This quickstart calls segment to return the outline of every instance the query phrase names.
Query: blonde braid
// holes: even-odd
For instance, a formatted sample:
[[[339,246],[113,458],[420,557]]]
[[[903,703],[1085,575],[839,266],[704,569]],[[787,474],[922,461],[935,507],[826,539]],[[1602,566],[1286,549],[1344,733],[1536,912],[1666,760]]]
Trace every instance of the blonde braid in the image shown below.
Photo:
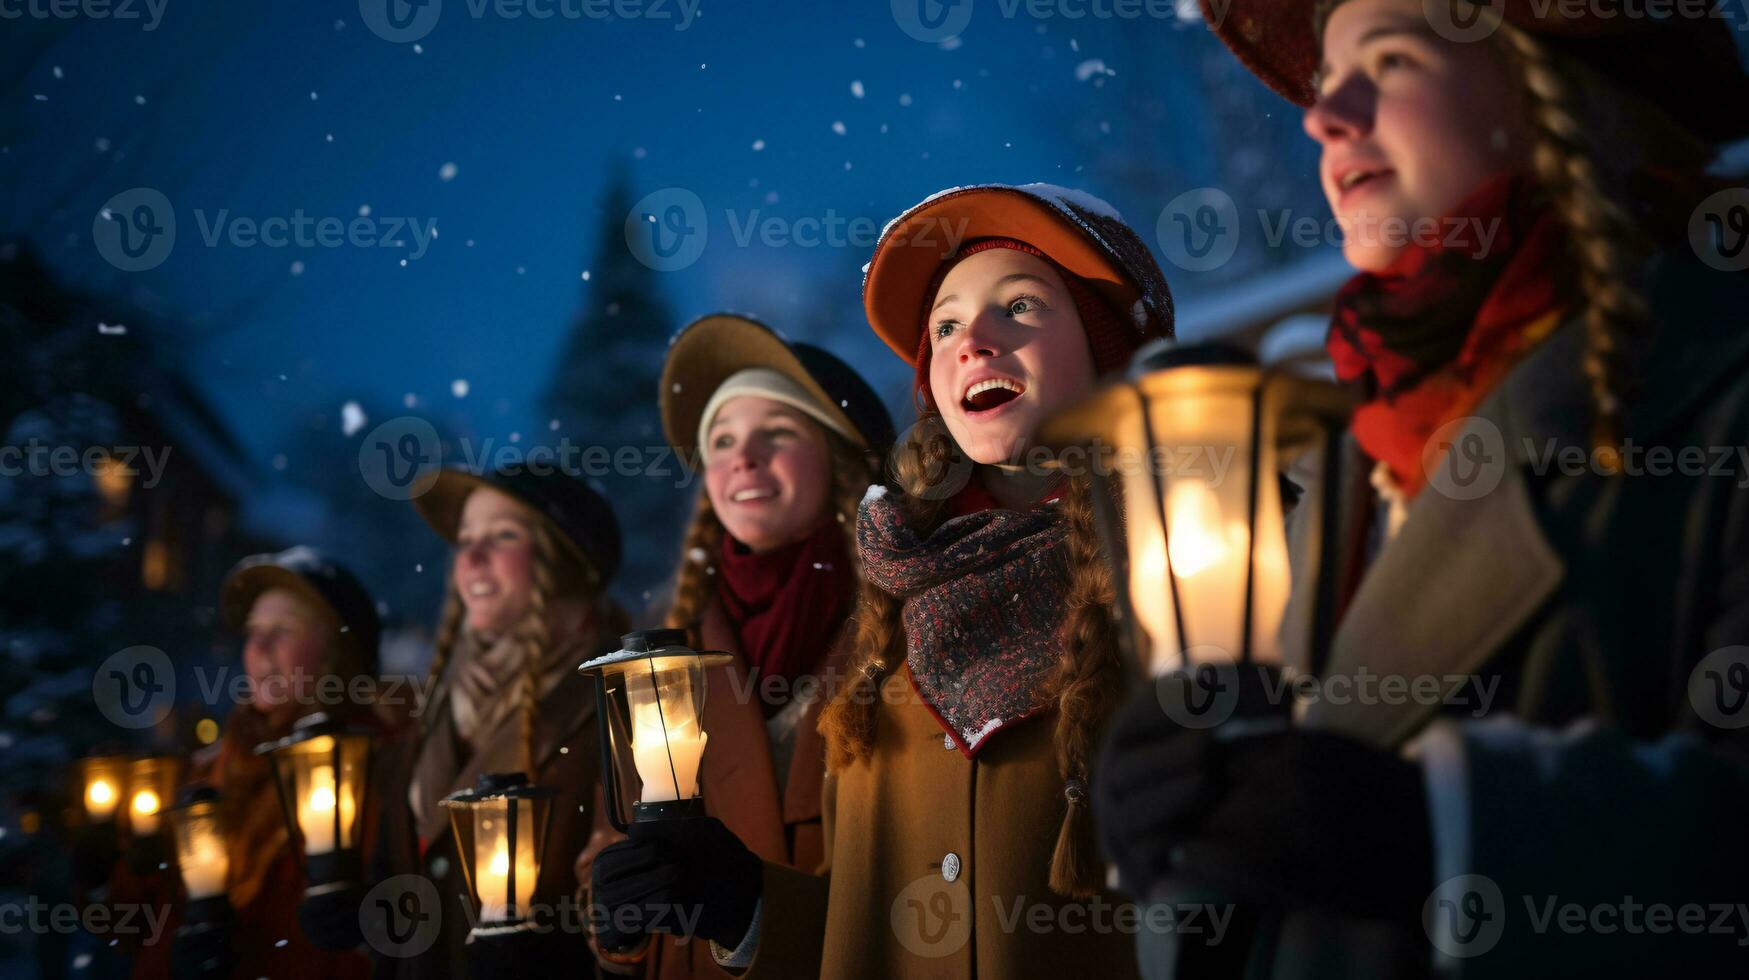
[[[706,607],[715,594],[714,561],[722,545],[724,530],[710,503],[708,494],[702,487],[698,495],[693,517],[681,546],[681,560],[676,573],[676,582],[671,602],[664,619],[665,627],[689,630],[691,644],[697,647],[702,641],[696,634],[696,629]]]
[[[1601,464],[1610,472],[1620,472],[1623,405],[1628,379],[1626,345],[1649,326],[1650,316],[1644,296],[1634,284],[1649,249],[1648,240],[1603,173],[1591,126],[1583,117],[1582,90],[1569,67],[1527,33],[1504,23],[1498,31],[1511,55],[1528,100],[1528,115],[1538,137],[1533,154],[1534,172],[1556,215],[1569,232],[1569,247],[1576,266],[1576,294],[1582,298],[1586,346],[1583,367],[1590,385],[1595,414],[1591,441]]]
[[[550,627],[547,617],[549,602],[558,595],[558,550],[551,533],[543,523],[533,522],[530,527],[532,557],[531,568],[531,591],[528,610],[515,632],[523,652],[524,667],[521,688],[521,731],[523,771],[535,780],[535,724],[538,712],[539,692],[539,671],[551,643]]]
[[[453,568],[449,577],[450,584],[447,589],[438,629],[435,636],[433,657],[427,674],[429,681],[440,682],[449,657],[460,635],[465,618],[465,607],[454,585]]]

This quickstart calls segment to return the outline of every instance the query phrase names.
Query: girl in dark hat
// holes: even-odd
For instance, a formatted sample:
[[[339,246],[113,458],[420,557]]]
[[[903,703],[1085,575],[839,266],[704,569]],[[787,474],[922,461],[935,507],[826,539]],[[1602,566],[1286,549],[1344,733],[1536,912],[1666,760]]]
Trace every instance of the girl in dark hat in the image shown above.
[[[1626,907],[1677,909],[1739,902],[1749,871],[1744,723],[1722,685],[1749,674],[1749,497],[1739,467],[1698,466],[1749,433],[1749,283],[1743,275],[1749,194],[1704,173],[1724,144],[1749,134],[1749,83],[1728,30],[1708,4],[1668,11],[1511,0],[1488,7],[1406,0],[1240,0],[1204,6],[1214,30],[1267,84],[1306,109],[1305,128],[1323,149],[1320,177],[1359,274],[1338,293],[1328,345],[1338,375],[1361,393],[1347,448],[1335,635],[1328,650],[1288,649],[1290,665],[1348,681],[1368,673],[1431,691],[1464,681],[1456,697],[1306,699],[1299,728],[1245,739],[1182,731],[1142,700],[1115,727],[1099,790],[1104,838],[1129,888],[1144,895],[1162,881],[1212,882],[1277,914],[1255,962],[1322,965],[1326,975],[1450,972],[1491,976],[1725,974],[1742,969],[1740,937],[1628,925]],[[1607,910],[1606,927],[1572,930],[1538,917],[1555,905]],[[1315,589],[1297,581],[1287,620],[1305,622]],[[1409,242],[1387,234],[1391,223],[1436,233]]]
[[[1123,976],[1135,973],[1128,937],[1114,928],[1035,929],[1007,915],[1068,921],[1094,908],[1113,909],[1092,849],[1086,806],[1089,751],[1122,679],[1108,610],[1112,586],[1096,542],[1087,487],[1025,464],[1034,425],[1090,390],[1097,375],[1116,369],[1148,338],[1171,335],[1173,307],[1162,276],[1142,243],[1103,201],[1061,188],[1033,185],[956,189],[906,211],[884,233],[864,281],[865,308],[878,335],[917,371],[920,420],[895,454],[894,485],[872,487],[859,509],[856,531],[866,576],[846,678],[820,719],[827,757],[822,875],[749,858],[730,835],[675,848],[644,866],[673,870],[675,901],[699,902],[718,962],[761,976]],[[964,235],[944,249],[944,230]]]
[[[512,963],[571,976],[589,960],[579,912],[562,913],[577,890],[569,861],[588,840],[589,817],[581,811],[595,795],[599,755],[591,689],[574,667],[606,648],[628,628],[625,615],[606,590],[620,562],[620,531],[608,502],[579,478],[531,464],[480,475],[448,469],[413,504],[455,551],[430,674],[436,683],[416,727],[392,755],[385,781],[382,856],[377,877],[418,872],[433,882],[443,899],[441,938],[422,956],[381,959],[378,973],[407,977],[450,976],[466,961],[481,973]],[[525,772],[531,782],[557,791],[535,895],[545,919],[511,934],[470,933],[462,873],[447,812],[438,802],[451,793],[474,787],[481,774]]]
[[[820,347],[787,341],[762,324],[740,316],[718,314],[702,318],[682,330],[670,347],[659,389],[664,430],[677,455],[704,478],[684,541],[667,626],[690,630],[698,648],[731,651],[738,659],[708,677],[704,724],[711,738],[700,769],[702,793],[711,814],[760,858],[812,873],[823,859],[820,796],[825,754],[816,726],[829,677],[842,671],[850,637],[846,627],[861,579],[855,540],[855,511],[893,438],[891,420],[877,396],[848,365]],[[721,976],[705,944],[662,937],[653,946],[614,951],[617,935],[599,942],[611,969],[648,957],[640,969],[649,977]],[[590,879],[597,851],[618,838],[601,814],[595,841],[578,862],[579,878]]]
[[[255,751],[259,745],[289,735],[296,719],[316,712],[384,734],[368,702],[331,697],[332,677],[341,680],[338,691],[357,691],[356,678],[375,679],[380,625],[373,599],[346,569],[312,549],[299,547],[279,553],[250,556],[238,563],[222,584],[220,614],[227,628],[242,634],[246,697],[232,709],[218,742],[195,756],[187,781],[213,786],[220,793],[220,816],[229,855],[224,893],[236,916],[228,929],[210,938],[203,951],[177,950],[172,940],[181,919],[173,916],[159,944],[142,948],[135,961],[135,977],[165,977],[181,973],[192,962],[218,952],[233,965],[228,975],[243,978],[288,975],[368,977],[369,961],[360,952],[314,944],[301,927],[300,907],[306,886],[297,856],[291,850],[270,760]],[[169,868],[160,877],[175,878]]]

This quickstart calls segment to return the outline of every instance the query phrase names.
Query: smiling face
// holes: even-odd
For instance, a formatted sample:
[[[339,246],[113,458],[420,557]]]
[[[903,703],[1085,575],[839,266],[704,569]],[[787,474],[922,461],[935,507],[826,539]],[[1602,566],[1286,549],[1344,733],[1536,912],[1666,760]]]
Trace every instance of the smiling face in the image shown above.
[[[1335,8],[1326,25],[1317,100],[1304,117],[1305,130],[1321,145],[1320,182],[1345,236],[1344,253],[1351,264],[1365,271],[1382,271],[1403,250],[1403,233],[1392,230],[1446,217],[1459,202],[1494,176],[1528,169],[1533,135],[1505,53],[1497,41],[1455,42],[1435,34],[1422,10],[1422,0],[1348,0]]]
[[[253,703],[265,709],[289,703],[295,697],[307,699],[317,680],[326,670],[332,634],[326,617],[296,593],[285,589],[269,589],[258,596],[250,607],[244,626],[243,660]]]
[[[1062,278],[1050,264],[1033,255],[1007,248],[990,248],[967,257],[948,272],[935,296],[926,326],[932,345],[928,384],[952,438],[973,461],[986,464],[1017,462],[1044,420],[1090,390],[1096,376],[1082,321]]]
[[[711,422],[704,453],[705,486],[713,510],[731,536],[757,554],[770,551],[806,538],[824,520],[831,478],[829,447],[825,430],[803,413],[783,403],[754,395],[742,395],[723,402]]]
[[[526,507],[510,497],[486,486],[474,490],[465,501],[457,535],[451,580],[466,610],[469,629],[494,638],[512,629],[527,614],[532,594],[533,549],[532,530],[535,517]]]

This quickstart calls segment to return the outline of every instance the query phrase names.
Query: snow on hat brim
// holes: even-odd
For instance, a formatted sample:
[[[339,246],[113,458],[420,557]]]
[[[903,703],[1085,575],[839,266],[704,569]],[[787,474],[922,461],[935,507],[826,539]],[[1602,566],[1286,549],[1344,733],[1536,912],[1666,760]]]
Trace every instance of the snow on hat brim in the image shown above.
[[[926,314],[927,293],[941,264],[951,259],[966,242],[986,238],[1016,239],[1033,245],[1058,266],[1085,281],[1117,311],[1133,316],[1138,308],[1147,322],[1135,324],[1140,338],[1172,334],[1169,292],[1163,310],[1149,309],[1142,286],[1109,250],[1063,209],[1023,186],[984,185],[944,192],[901,214],[883,233],[866,271],[863,292],[865,311],[877,335],[906,362],[915,365]]]
[[[1749,134],[1749,75],[1744,72],[1728,28],[1715,18],[1650,19],[1625,17],[1563,16],[1563,5],[1527,0],[1499,0],[1494,4],[1504,21],[1587,63],[1628,90],[1647,97],[1710,143],[1720,144]],[[1316,0],[1198,0],[1205,20],[1237,58],[1273,91],[1304,109],[1317,100],[1313,80],[1322,62]]]
[[[660,383],[660,412],[665,436],[684,464],[690,466],[697,462],[701,419],[709,402],[726,380],[744,371],[757,368],[770,369],[794,383],[831,423],[826,426],[862,450],[870,448],[871,435],[856,424],[837,399],[833,398],[800,360],[792,346],[770,328],[746,317],[729,314],[714,314],[700,318],[684,328],[672,343],[663,367]]]

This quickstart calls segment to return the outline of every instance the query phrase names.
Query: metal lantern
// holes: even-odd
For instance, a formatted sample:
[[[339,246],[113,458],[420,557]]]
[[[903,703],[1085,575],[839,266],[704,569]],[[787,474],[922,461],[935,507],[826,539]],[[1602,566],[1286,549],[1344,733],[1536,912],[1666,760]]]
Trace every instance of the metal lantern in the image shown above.
[[[623,648],[581,664],[578,671],[596,677],[597,714],[603,756],[602,771],[604,797],[610,822],[623,834],[631,822],[704,816],[698,771],[708,738],[703,726],[706,668],[728,664],[731,655],[720,651],[695,651],[686,645],[686,631],[671,628],[632,632],[622,637]],[[628,817],[624,803],[633,788],[637,792]]]
[[[482,774],[475,788],[450,795],[440,802],[449,812],[461,862],[481,925],[512,925],[528,920],[545,846],[554,790],[531,785],[523,772]]]
[[[322,712],[299,719],[288,737],[258,746],[255,753],[268,755],[273,763],[282,811],[296,852],[302,856],[310,893],[331,891],[356,884],[361,876],[362,817],[368,788],[371,739],[367,733],[345,727]]]
[[[79,780],[82,803],[82,813],[84,824],[91,825],[114,821],[126,794],[128,777],[129,759],[120,755],[101,755],[81,759],[79,763]]]
[[[1280,663],[1281,651],[1278,635],[1291,584],[1280,473],[1283,461],[1304,450],[1320,447],[1326,455],[1322,484],[1306,504],[1327,515],[1334,500],[1334,454],[1348,411],[1349,398],[1336,384],[1261,366],[1246,351],[1225,345],[1180,346],[1158,341],[1139,352],[1126,376],[1048,422],[1041,436],[1051,446],[1093,447],[1091,471],[1099,490],[1114,469],[1121,476],[1123,519],[1119,529],[1106,492],[1094,493],[1097,516],[1119,580],[1119,608],[1144,635],[1130,638],[1148,674],[1234,663]],[[1313,554],[1319,555],[1328,520],[1307,522]],[[1327,628],[1327,616],[1315,616],[1314,629]]]
[[[214,907],[211,903],[224,901],[229,864],[229,854],[219,819],[219,792],[210,786],[198,785],[184,790],[174,806],[165,812],[174,846],[177,868],[190,904],[189,918],[198,917],[193,913]]]
[[[159,834],[162,825],[161,814],[173,802],[181,768],[181,759],[169,756],[149,756],[130,760],[128,773],[126,819],[130,833],[137,839],[154,837]]]

